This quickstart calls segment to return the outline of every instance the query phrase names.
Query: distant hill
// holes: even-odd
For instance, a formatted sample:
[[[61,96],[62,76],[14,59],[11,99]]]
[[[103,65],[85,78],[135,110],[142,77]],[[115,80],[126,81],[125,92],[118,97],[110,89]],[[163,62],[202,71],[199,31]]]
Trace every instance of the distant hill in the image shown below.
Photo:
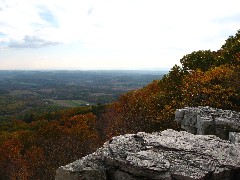
[[[105,104],[113,102],[122,94],[128,91],[138,89],[147,85],[155,79],[159,79],[168,72],[160,71],[132,71],[128,70],[120,71],[76,71],[62,71],[0,71],[0,122],[4,120],[18,119],[26,115],[59,110],[71,107],[75,107],[98,104]]]

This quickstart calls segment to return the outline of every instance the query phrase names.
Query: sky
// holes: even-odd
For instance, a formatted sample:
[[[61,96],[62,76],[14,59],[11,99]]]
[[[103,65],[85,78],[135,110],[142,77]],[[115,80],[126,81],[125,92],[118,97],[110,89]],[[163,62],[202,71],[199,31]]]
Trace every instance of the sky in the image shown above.
[[[228,37],[235,34],[239,29],[240,21],[240,0],[234,0],[136,0],[20,0],[0,0],[0,70],[105,70],[109,69],[113,70],[122,69],[134,70],[138,69],[145,70],[149,69],[160,70],[164,70],[169,69],[176,64],[180,65],[180,59],[185,55],[198,50],[218,50]]]

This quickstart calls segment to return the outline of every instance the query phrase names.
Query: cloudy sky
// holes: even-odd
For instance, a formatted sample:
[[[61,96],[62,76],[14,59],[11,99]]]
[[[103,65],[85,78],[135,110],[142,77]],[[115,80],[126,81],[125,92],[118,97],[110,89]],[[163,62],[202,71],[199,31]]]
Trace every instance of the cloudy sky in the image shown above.
[[[20,0],[0,0],[0,69],[20,69],[24,70],[35,69],[43,70],[56,69],[164,69],[171,68],[174,64],[178,64],[182,56],[196,50],[218,50],[224,42],[230,35],[234,35],[240,27],[240,0],[234,0],[146,0]]]

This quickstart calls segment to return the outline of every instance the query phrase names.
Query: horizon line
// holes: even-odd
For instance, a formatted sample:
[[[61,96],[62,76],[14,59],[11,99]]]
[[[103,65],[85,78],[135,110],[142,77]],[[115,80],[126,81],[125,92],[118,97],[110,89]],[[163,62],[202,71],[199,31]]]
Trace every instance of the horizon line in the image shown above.
[[[162,69],[154,68],[149,68],[145,69],[0,69],[0,71],[168,71],[172,68],[160,68]]]

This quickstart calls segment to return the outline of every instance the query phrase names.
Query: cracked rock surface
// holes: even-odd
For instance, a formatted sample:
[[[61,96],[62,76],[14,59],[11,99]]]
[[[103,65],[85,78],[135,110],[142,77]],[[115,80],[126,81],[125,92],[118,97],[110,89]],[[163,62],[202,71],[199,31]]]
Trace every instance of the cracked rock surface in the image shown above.
[[[181,128],[189,132],[194,134],[198,134],[209,135],[209,134],[218,136],[219,137],[226,140],[230,139],[230,136],[232,136],[233,143],[238,143],[239,135],[235,134],[238,132],[240,132],[240,113],[235,111],[218,109],[206,106],[204,107],[200,106],[198,107],[186,107],[183,109],[177,109],[175,113],[175,121],[176,121],[181,124]],[[235,133],[231,133],[233,132],[237,132]]]
[[[229,141],[223,140],[213,135],[194,135],[184,131],[180,131],[180,132],[169,129],[158,133],[148,133],[140,132],[136,134],[128,134],[114,137],[95,152],[72,163],[61,167],[57,170],[55,179],[58,180],[76,179],[97,180],[138,180],[142,179],[149,180],[153,179],[176,180],[192,180],[196,179],[229,180],[240,179],[240,145],[230,143]]]

